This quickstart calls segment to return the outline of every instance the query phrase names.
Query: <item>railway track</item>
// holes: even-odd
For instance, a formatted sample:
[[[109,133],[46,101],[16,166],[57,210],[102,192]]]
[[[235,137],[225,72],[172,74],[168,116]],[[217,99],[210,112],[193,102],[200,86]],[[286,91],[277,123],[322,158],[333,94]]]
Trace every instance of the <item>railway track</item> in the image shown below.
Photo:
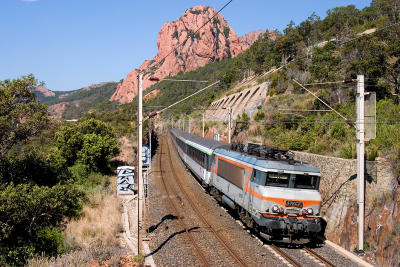
[[[197,254],[199,259],[200,259],[204,266],[211,266],[204,253],[200,248],[195,241],[188,228],[183,220],[179,215],[180,213],[178,209],[172,200],[171,195],[172,197],[172,195],[166,184],[166,181],[164,172],[162,166],[162,158],[161,156],[159,157],[160,171],[162,183],[166,192],[167,193],[170,206],[178,217],[178,220],[187,237]],[[161,143],[160,146],[160,155],[163,155],[163,143]]]
[[[275,245],[270,243],[269,247],[277,253],[283,258],[291,265],[295,267],[300,267],[306,265],[300,263],[287,253]],[[307,247],[303,247],[302,250],[309,255],[316,259],[318,263],[320,263],[328,267],[336,267],[332,263],[327,260],[312,250]]]
[[[325,265],[329,267],[333,267],[336,265],[334,265],[330,262],[318,254],[316,253],[312,250],[307,247],[304,247],[303,250],[307,253],[312,256],[319,261]]]
[[[238,265],[243,266],[247,266],[246,262],[240,256],[229,244],[218,232],[202,213],[198,207],[186,191],[180,181],[180,176],[175,169],[176,167],[171,158],[171,148],[166,136],[161,143],[160,149],[161,155],[164,150],[164,158],[167,157],[170,166],[172,171],[173,177],[176,177],[175,181],[177,184],[186,201],[190,204],[191,209],[195,212],[198,217],[204,224],[209,231],[218,241],[221,246]],[[187,226],[182,218],[183,216],[178,216],[181,226],[184,230],[188,238],[188,239],[202,263],[206,266],[211,266],[210,261],[206,256],[206,254],[196,243]],[[183,212],[179,210],[176,204],[172,200],[173,196],[177,196],[176,192],[172,186],[167,186],[168,182],[164,174],[163,165],[162,161],[160,156],[160,163],[161,177],[162,183],[168,195],[169,202],[175,213],[179,215]],[[165,150],[164,146],[167,146],[166,152]]]

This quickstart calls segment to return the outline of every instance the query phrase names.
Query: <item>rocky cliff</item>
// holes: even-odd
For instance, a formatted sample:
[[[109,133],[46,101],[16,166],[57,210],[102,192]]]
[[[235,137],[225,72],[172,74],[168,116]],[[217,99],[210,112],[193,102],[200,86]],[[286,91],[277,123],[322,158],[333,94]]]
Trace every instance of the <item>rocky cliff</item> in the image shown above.
[[[35,88],[34,89],[33,91],[36,95],[36,93],[40,93],[45,97],[50,97],[55,96],[55,93],[50,90],[45,86],[41,85],[40,85]]]
[[[149,77],[154,76],[161,79],[165,77],[176,75],[180,71],[190,71],[203,66],[209,63],[226,58],[234,57],[246,50],[259,38],[266,32],[264,31],[254,31],[242,37],[238,37],[234,31],[220,14],[214,15],[218,12],[210,7],[200,5],[187,10],[180,18],[174,21],[165,23],[160,30],[157,43],[158,51],[157,55],[151,60],[145,60],[138,69],[144,73],[143,80],[143,91],[156,82],[149,81]],[[129,73],[124,81],[118,85],[117,89],[110,100],[122,103],[128,103],[136,96],[138,83],[137,77],[138,71],[134,70]],[[197,33],[196,30],[206,23]],[[175,51],[171,51],[175,47]]]

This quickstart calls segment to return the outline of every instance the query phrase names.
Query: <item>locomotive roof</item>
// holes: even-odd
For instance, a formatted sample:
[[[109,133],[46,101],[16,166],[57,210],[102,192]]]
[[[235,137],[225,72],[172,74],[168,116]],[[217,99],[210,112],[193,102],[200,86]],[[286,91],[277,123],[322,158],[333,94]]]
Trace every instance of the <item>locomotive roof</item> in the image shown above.
[[[314,166],[307,163],[300,162],[296,162],[293,164],[286,160],[280,160],[266,159],[254,156],[223,148],[216,148],[214,152],[216,154],[228,157],[232,159],[241,161],[252,165],[257,168],[258,167],[261,169],[274,170],[276,169],[285,171],[307,173],[320,173],[319,169]]]
[[[187,144],[188,144],[197,148],[210,155],[215,148],[220,147],[226,146],[228,148],[229,144],[224,142],[218,141],[216,141],[212,139],[205,138],[185,132],[175,128],[170,130],[172,131],[171,132],[179,138],[185,140]]]

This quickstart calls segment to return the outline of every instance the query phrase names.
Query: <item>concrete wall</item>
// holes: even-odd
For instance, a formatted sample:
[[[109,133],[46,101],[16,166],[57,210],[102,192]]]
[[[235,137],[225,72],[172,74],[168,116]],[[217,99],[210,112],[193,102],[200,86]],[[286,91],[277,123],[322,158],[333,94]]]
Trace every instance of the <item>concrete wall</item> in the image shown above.
[[[237,93],[226,96],[212,103],[211,104],[205,114],[206,120],[215,121],[224,121],[228,120],[229,113],[229,107],[232,108],[232,119],[236,119],[238,115],[242,114],[245,111],[250,118],[252,118],[253,113],[257,111],[257,106],[263,104],[265,100],[267,94],[268,88],[268,82],[264,82],[264,83],[252,85],[247,85],[250,87]],[[233,90],[237,89],[236,86]]]

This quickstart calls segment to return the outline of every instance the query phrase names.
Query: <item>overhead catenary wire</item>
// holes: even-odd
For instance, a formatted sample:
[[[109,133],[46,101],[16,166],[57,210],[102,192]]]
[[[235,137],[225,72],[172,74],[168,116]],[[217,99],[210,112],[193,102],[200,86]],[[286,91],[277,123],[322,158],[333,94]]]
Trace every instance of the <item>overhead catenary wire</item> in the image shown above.
[[[163,78],[162,81],[169,81],[184,82],[191,82],[206,83],[210,81],[202,80],[181,80],[175,79]]]
[[[315,97],[326,106],[333,111],[342,118],[350,125],[353,125],[354,127],[354,123],[349,120],[337,111],[334,109],[328,104],[320,98],[315,94],[309,90],[304,86],[297,81],[298,80],[293,79],[293,81],[299,85],[301,87],[311,94]]]
[[[380,28],[370,33],[365,34],[361,34],[361,35],[351,39],[338,44],[340,46],[341,46],[348,43],[359,39],[365,37],[369,35],[375,34],[379,32],[387,29],[392,27],[400,25],[400,22],[395,22],[397,23],[393,23]]]
[[[348,80],[335,81],[329,82],[319,82],[306,84],[302,84],[305,86],[318,85],[324,85],[335,84],[346,83],[355,82],[358,80],[354,79],[352,79]]]
[[[221,81],[217,81],[203,88],[188,96],[166,107],[156,112],[154,113],[156,114],[151,114],[144,119],[143,121],[145,121],[151,117],[152,115],[156,115],[161,113],[166,110],[174,106],[191,97],[219,83]]]

